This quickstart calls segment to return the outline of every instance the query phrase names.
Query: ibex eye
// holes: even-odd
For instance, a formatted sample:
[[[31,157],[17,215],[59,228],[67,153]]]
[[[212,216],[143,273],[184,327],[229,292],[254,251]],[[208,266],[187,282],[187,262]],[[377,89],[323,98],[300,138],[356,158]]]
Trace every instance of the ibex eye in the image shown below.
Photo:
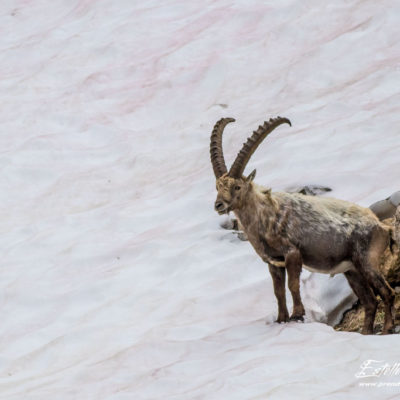
[[[235,188],[235,190],[239,190],[242,188],[239,186],[235,186],[234,190]]]

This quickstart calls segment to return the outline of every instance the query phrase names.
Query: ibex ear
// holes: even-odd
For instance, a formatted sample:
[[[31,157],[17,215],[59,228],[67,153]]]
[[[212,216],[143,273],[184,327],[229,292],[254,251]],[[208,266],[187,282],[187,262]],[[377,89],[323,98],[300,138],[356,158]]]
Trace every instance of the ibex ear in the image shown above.
[[[245,179],[249,182],[253,181],[256,175],[256,169],[254,169],[249,175],[249,176]]]

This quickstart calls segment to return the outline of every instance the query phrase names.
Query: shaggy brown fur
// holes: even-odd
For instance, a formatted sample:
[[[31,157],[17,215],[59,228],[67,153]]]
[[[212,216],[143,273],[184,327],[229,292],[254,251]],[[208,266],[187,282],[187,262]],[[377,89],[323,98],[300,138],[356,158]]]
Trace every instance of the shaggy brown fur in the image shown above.
[[[255,170],[246,178],[243,173],[246,164],[261,141],[277,126],[290,120],[279,118],[265,123],[246,142],[228,173],[226,169],[222,152],[222,132],[227,120],[222,120],[217,123],[211,138],[211,150],[218,194],[215,204],[216,211],[221,214],[233,211],[237,217],[257,254],[268,264],[273,280],[274,291],[278,302],[278,322],[285,322],[290,319],[303,320],[304,308],[301,301],[299,279],[302,266],[312,271],[331,274],[344,273],[350,285],[365,309],[364,334],[372,333],[377,304],[374,293],[379,294],[385,304],[385,318],[383,333],[390,333],[394,328],[392,309],[394,297],[394,291],[378,271],[379,258],[390,242],[390,229],[381,223],[371,210],[340,200],[286,193],[273,193],[254,184]],[[293,312],[289,319],[285,296],[285,280],[286,270],[288,275],[288,286],[293,298]]]

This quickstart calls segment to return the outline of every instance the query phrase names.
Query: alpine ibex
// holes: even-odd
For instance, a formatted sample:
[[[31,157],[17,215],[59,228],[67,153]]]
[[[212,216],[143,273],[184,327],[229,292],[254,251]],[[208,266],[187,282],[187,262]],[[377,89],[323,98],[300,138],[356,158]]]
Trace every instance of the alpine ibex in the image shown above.
[[[300,273],[303,266],[310,271],[331,274],[344,273],[351,287],[365,309],[365,316],[362,334],[372,334],[377,305],[376,295],[380,295],[385,305],[385,316],[383,334],[391,333],[394,327],[393,310],[394,292],[385,279],[378,271],[379,257],[393,239],[391,229],[381,223],[371,210],[346,201],[323,197],[318,197],[280,192],[272,192],[253,183],[256,171],[245,177],[244,170],[251,156],[266,136],[283,123],[292,124],[287,118],[277,117],[266,122],[256,130],[243,146],[228,173],[224,159],[222,145],[222,136],[225,125],[236,120],[229,118],[223,118],[216,123],[211,135],[210,152],[212,164],[216,179],[217,198],[215,202],[215,210],[220,214],[234,212],[256,252],[268,265],[273,281],[274,292],[278,303],[278,322],[286,322],[290,320],[302,320],[305,312],[300,295]],[[293,311],[290,319],[286,304],[285,287],[285,280],[286,270],[288,274],[288,286],[293,299]]]

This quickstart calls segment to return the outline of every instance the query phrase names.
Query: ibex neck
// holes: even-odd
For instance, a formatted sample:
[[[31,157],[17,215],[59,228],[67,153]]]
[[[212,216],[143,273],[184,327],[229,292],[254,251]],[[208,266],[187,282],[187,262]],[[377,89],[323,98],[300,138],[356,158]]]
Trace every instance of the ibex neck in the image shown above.
[[[237,216],[245,230],[248,230],[250,227],[259,222],[259,217],[261,213],[265,216],[265,210],[269,208],[272,213],[275,207],[274,202],[269,192],[262,191],[254,185],[247,195],[244,203],[241,208],[235,211],[236,216]]]

